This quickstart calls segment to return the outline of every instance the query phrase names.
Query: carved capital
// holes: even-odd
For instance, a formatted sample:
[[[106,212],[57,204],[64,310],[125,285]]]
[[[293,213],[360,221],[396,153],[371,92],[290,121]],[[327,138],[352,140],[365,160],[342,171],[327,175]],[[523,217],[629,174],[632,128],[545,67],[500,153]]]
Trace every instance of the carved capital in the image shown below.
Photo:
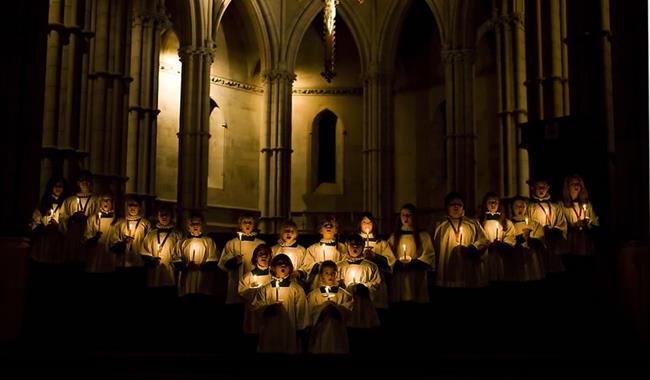
[[[212,60],[215,50],[213,46],[215,44],[209,44],[212,46],[203,46],[199,47],[193,46],[184,46],[178,49],[178,51],[181,62],[184,62],[187,58],[192,57],[208,57]]]
[[[475,50],[471,49],[446,49],[441,52],[442,59],[445,64],[454,63],[459,63],[464,62],[471,63],[475,61],[476,55]]]
[[[494,27],[508,26],[515,27],[523,27],[525,24],[525,14],[522,12],[513,12],[506,14],[500,14],[496,13],[490,21]]]
[[[278,80],[284,80],[292,82],[296,81],[296,75],[292,72],[288,70],[282,69],[271,69],[264,72],[263,77],[266,82]]]

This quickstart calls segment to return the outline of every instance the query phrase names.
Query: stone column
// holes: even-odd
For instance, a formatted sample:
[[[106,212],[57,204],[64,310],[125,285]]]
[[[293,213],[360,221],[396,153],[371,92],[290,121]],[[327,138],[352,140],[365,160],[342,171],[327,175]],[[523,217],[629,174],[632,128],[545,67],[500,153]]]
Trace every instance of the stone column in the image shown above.
[[[80,160],[85,154],[79,152],[80,144],[79,140],[82,109],[84,100],[81,91],[87,78],[84,74],[84,65],[87,61],[87,43],[92,34],[87,31],[88,20],[87,13],[88,5],[84,0],[56,1],[52,0],[49,11],[45,88],[43,127],[43,159],[41,165],[41,187],[53,175],[63,175],[69,178],[74,176]]]
[[[527,108],[527,95],[525,86],[526,74],[525,47],[524,0],[496,0],[494,6],[494,17],[493,22],[495,27],[498,83],[498,103],[501,132],[500,147],[500,173],[501,183],[500,194],[509,197],[519,194],[528,196],[529,188],[526,182],[529,177],[528,154],[526,150],[519,148],[521,136],[516,124],[528,121]]]
[[[457,49],[453,50],[443,50],[442,56],[445,67],[445,90],[447,123],[446,132],[447,162],[447,186],[449,191],[459,191],[465,198],[465,207],[469,214],[476,206],[476,179],[475,146],[476,134],[474,128],[474,69],[475,51],[468,49]]]
[[[164,0],[140,0],[135,3],[131,27],[131,62],[130,67],[133,80],[129,90],[129,105],[127,143],[126,174],[128,178],[126,185],[126,193],[140,196],[144,202],[145,213],[152,209],[155,191],[156,140],[157,132],[157,116],[160,111],[157,107],[158,93],[158,77],[161,33],[169,26],[169,21],[165,15]]]
[[[112,2],[96,2],[93,14],[96,34],[90,49],[89,83],[88,87],[89,95],[87,121],[89,136],[89,157],[85,163],[95,176],[95,190],[110,189],[117,195],[118,205],[124,192],[126,148],[124,138],[128,112],[128,87],[131,79],[128,75],[129,70],[130,42],[129,1],[114,1]]]
[[[394,202],[394,140],[392,124],[393,119],[392,106],[392,75],[376,67],[371,67],[362,77],[364,89],[364,111],[363,134],[363,182],[364,210],[371,212],[376,219],[380,233],[388,233],[392,229],[393,215],[395,207]]]
[[[179,132],[178,180],[177,195],[178,220],[180,224],[193,211],[205,211],[207,203],[208,151],[209,145],[210,83],[210,67],[212,63],[213,51],[211,47],[184,46],[179,49],[179,55],[182,63],[180,119]]]
[[[291,140],[292,126],[291,122],[292,108],[292,85],[296,78],[295,74],[291,71],[281,68],[268,70],[264,75],[265,79],[265,103],[263,132],[260,139],[261,148],[260,167],[259,207],[261,212],[260,225],[261,230],[266,233],[277,233],[282,222],[290,216],[291,188],[291,159],[292,149]]]

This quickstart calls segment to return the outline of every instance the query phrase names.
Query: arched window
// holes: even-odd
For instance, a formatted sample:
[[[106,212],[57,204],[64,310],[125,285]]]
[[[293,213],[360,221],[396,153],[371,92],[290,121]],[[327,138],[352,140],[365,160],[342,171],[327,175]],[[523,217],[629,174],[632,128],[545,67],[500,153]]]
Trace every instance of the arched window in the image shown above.
[[[324,110],[315,119],[313,132],[314,142],[313,144],[315,161],[316,161],[315,169],[316,185],[323,183],[336,183],[337,177],[336,166],[337,168],[337,159],[336,155],[337,151],[336,140],[336,128],[338,117],[332,112],[328,110]]]

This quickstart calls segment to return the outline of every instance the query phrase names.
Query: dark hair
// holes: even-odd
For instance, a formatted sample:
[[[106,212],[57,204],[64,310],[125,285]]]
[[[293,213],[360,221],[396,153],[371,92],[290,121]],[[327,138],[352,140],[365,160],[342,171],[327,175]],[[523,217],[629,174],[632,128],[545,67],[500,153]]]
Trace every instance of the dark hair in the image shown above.
[[[515,201],[522,201],[525,203],[526,207],[528,207],[529,199],[525,197],[520,195],[515,195],[517,196],[512,197],[509,202],[509,211],[511,216],[514,216],[514,209],[513,209]]]
[[[193,219],[200,219],[202,225],[205,224],[205,219],[203,213],[202,213],[198,211],[194,211],[189,214],[188,219],[187,218],[188,223]]]
[[[156,214],[161,213],[159,212],[165,211],[169,212],[173,219],[174,215],[174,209],[171,204],[165,203],[161,203],[157,205]]]
[[[460,200],[463,204],[464,207],[465,202],[464,197],[458,192],[451,192],[446,195],[444,199],[444,203],[445,207],[449,206],[449,205],[452,201],[456,199]]]
[[[394,238],[393,243],[394,246],[390,248],[396,253],[395,247],[399,242],[403,233],[402,228],[401,215],[401,211],[405,209],[411,212],[413,220],[413,233],[416,246],[416,252],[421,246],[421,242],[419,234],[419,230],[417,224],[417,220],[416,215],[417,211],[416,206],[410,203],[406,203],[400,207],[400,211],[397,217],[397,221],[395,225],[395,229],[393,233]]]
[[[265,252],[270,258],[272,255],[272,250],[270,246],[266,244],[259,244],[254,250],[252,255],[251,262],[255,265],[257,265],[258,256],[262,253]]]
[[[297,233],[298,229],[297,225],[292,219],[288,219],[282,223],[280,227],[280,231],[281,231],[286,228],[290,227],[296,230]]]
[[[366,232],[362,230],[361,229],[361,224],[364,218],[368,218],[372,224],[373,226],[372,232],[376,235],[375,230],[376,225],[376,221],[374,217],[371,212],[363,212],[359,217],[357,226],[358,226],[360,232]]]
[[[88,170],[81,170],[78,174],[77,178],[77,182],[79,182],[83,180],[86,180],[90,182],[91,183],[93,183],[93,174]]]
[[[337,230],[338,231],[339,224],[334,215],[329,215],[320,220],[318,229],[320,234],[320,229],[322,229],[325,224],[329,223],[333,225]]]
[[[242,224],[240,223],[245,219],[252,219],[254,224],[254,228],[257,227],[258,221],[258,216],[251,212],[244,212],[239,216],[238,220],[238,224]]]
[[[330,260],[326,260],[321,263],[319,271],[319,274],[322,274],[324,270],[324,268],[333,268],[335,272],[336,271],[338,270],[337,264],[334,261]]]
[[[362,236],[356,233],[353,233],[346,236],[345,241],[347,244],[351,243],[358,246],[363,246],[364,242]]]
[[[64,201],[68,197],[69,187],[67,182],[64,177],[58,176],[52,176],[48,181],[46,185],[42,196],[40,200],[39,206],[39,210],[42,215],[46,215],[52,209],[54,204],[57,204],[60,209]],[[57,183],[59,183],[60,181],[63,185],[63,191],[57,200],[52,197],[53,189]]]
[[[494,192],[489,192],[484,195],[481,205],[479,220],[482,225],[486,218],[486,213],[488,212],[487,201],[492,198],[496,198],[498,201],[498,207],[497,212],[500,213],[500,218],[499,223],[505,228],[507,222],[507,218],[505,214],[503,206],[503,202],[499,196]]]
[[[273,267],[278,264],[278,262],[284,261],[286,262],[288,267],[289,267],[289,274],[293,273],[294,269],[293,264],[291,260],[286,254],[281,253],[274,256],[271,261],[271,270],[275,276],[275,273],[273,269]]]

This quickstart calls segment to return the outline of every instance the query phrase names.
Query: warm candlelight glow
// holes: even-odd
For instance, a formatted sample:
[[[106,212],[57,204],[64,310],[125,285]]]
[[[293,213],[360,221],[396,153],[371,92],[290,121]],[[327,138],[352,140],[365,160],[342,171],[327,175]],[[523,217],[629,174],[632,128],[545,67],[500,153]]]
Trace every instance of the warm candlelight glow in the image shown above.
[[[527,217],[525,217],[525,221],[527,228],[529,224],[529,218]]]
[[[321,242],[322,256],[322,260],[324,263],[325,259],[325,249],[323,244]]]
[[[459,245],[462,245],[463,241],[462,243],[462,226],[460,226],[459,229]]]
[[[77,197],[77,211],[82,211],[81,205],[81,201],[79,197]]]

